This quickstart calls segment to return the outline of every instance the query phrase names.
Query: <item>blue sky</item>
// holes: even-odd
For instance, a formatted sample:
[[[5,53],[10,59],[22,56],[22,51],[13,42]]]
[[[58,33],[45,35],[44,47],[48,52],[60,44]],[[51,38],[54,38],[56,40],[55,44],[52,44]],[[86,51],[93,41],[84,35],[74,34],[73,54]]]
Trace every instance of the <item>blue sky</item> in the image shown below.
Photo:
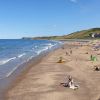
[[[20,38],[26,36],[26,37],[43,36],[59,35],[63,35],[68,34],[72,32],[95,27],[100,27],[100,0],[0,0],[0,37],[1,39],[8,38]]]

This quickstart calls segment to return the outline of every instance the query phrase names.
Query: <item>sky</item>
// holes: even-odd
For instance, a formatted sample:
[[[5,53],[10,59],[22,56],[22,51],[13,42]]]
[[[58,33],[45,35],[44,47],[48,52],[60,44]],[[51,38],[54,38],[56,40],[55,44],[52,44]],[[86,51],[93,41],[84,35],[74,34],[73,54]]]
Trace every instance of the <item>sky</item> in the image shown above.
[[[47,36],[64,35],[68,34],[73,32],[82,30],[96,27],[100,27],[100,0],[0,0],[0,39],[15,39],[25,37]]]

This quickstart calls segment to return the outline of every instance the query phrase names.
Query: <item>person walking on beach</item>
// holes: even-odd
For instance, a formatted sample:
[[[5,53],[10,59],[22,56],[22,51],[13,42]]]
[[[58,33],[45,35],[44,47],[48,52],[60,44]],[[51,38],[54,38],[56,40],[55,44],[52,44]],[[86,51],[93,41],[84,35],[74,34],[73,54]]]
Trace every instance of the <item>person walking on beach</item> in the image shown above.
[[[70,54],[72,54],[72,50],[70,50]]]

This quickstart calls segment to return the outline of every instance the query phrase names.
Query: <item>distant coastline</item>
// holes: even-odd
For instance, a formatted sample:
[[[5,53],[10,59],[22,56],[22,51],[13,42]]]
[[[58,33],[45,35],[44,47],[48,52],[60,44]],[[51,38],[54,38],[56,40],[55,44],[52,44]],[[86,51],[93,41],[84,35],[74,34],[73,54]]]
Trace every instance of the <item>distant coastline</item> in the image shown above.
[[[26,39],[35,40],[60,40],[73,39],[99,39],[100,37],[100,28],[90,28],[92,29],[78,31],[76,32],[71,33],[67,35],[57,36],[50,36],[36,37],[22,37],[22,39]]]

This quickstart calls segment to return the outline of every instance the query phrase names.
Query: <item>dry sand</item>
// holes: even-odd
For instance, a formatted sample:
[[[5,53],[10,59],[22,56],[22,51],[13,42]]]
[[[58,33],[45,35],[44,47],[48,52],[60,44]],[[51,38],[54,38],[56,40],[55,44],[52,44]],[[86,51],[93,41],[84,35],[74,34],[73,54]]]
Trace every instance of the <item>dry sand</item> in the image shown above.
[[[32,67],[21,79],[17,80],[16,84],[8,91],[7,96],[7,100],[98,100],[99,97],[100,99],[100,72],[97,72],[93,70],[93,66],[96,65],[100,65],[100,55],[97,55],[98,60],[99,61],[95,62],[90,61],[90,55],[93,54],[97,54],[91,48],[91,46],[73,47],[72,49],[73,53],[70,55],[66,55],[66,50],[68,53],[70,49],[68,47],[70,46],[64,45],[65,49],[63,49],[61,48],[47,55],[40,63],[35,66]],[[79,89],[75,90],[70,89],[66,87],[61,86],[60,83],[62,82],[66,82],[66,79],[67,75],[71,75],[76,83],[79,85]],[[58,60],[60,56],[62,56],[66,62],[62,63],[57,63]],[[88,54],[85,53],[88,52]]]

